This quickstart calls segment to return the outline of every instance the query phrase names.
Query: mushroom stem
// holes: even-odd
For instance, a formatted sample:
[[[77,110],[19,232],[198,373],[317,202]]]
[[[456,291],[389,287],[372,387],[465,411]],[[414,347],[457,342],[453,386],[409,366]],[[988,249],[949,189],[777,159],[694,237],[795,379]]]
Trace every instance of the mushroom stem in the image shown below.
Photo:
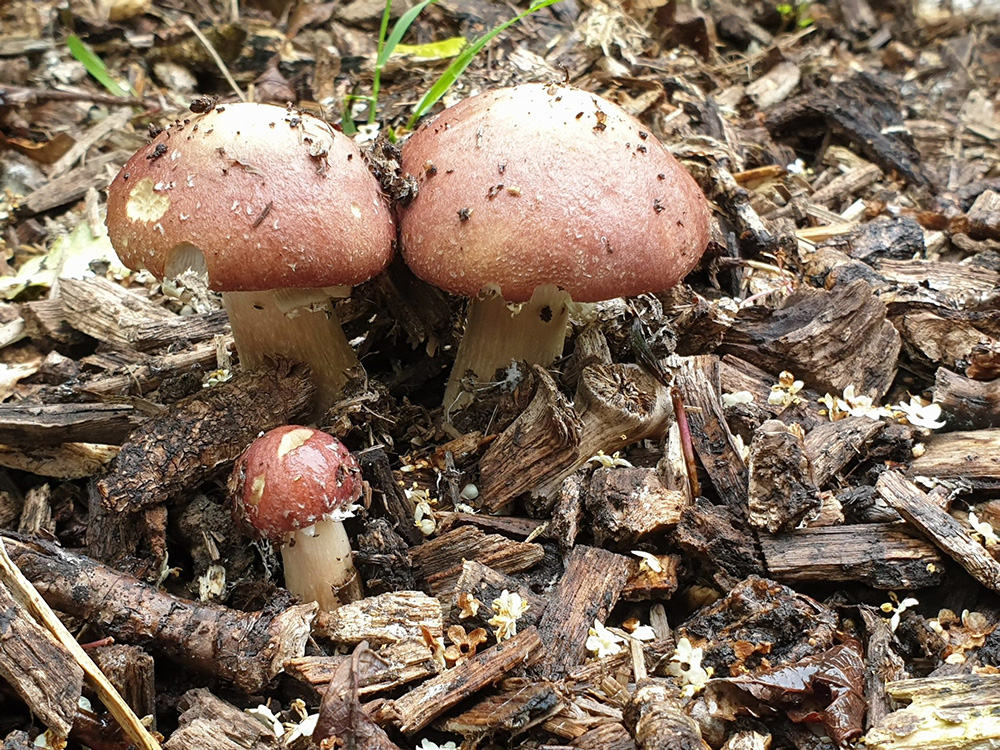
[[[568,321],[570,295],[553,284],[536,287],[530,300],[514,311],[499,293],[487,293],[470,301],[465,329],[445,393],[444,404],[446,415],[467,407],[474,397],[463,380],[469,378],[475,383],[488,382],[499,368],[507,368],[514,359],[546,367],[562,354]]]
[[[223,293],[223,303],[229,315],[236,347],[243,365],[252,369],[263,367],[266,359],[283,358],[309,365],[317,388],[315,414],[320,415],[340,398],[348,378],[347,371],[360,364],[357,356],[349,344],[336,316],[328,289],[277,289],[263,291],[229,292]]]
[[[360,599],[362,595],[360,580],[353,563],[350,541],[341,521],[329,520],[318,522],[310,526],[287,535],[281,548],[286,588],[302,601],[317,601],[320,611],[333,611],[343,604]]]

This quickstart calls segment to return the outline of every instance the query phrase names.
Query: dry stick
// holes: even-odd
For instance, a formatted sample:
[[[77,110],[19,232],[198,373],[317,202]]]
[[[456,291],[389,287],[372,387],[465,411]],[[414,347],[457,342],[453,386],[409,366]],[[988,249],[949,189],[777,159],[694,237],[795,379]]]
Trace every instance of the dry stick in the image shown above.
[[[190,29],[206,49],[227,81],[242,102],[247,102],[246,97],[236,83],[229,72],[227,67],[210,42],[199,29],[196,24],[190,17],[185,15],[184,22]]]
[[[79,644],[8,555],[4,541],[0,538],[0,580],[8,587],[39,622],[50,631],[71,654],[86,674],[99,697],[131,739],[143,750],[161,750],[161,746],[142,724],[139,719],[83,648]]]
[[[678,426],[685,465],[686,466],[692,499],[700,496],[700,488],[697,476],[697,467],[695,461],[693,443],[691,437],[690,428],[680,389],[675,386],[670,386],[670,393],[674,411]]]

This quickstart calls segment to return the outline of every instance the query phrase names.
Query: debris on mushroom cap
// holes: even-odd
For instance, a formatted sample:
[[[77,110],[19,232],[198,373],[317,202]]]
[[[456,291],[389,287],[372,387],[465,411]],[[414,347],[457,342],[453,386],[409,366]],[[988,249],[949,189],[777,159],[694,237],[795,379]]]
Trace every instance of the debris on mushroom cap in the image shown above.
[[[378,274],[391,259],[395,232],[391,211],[355,143],[318,118],[292,109],[264,104],[242,103],[223,105],[183,118],[164,130],[129,160],[109,186],[107,223],[112,243],[123,262],[132,269],[146,268],[162,279],[168,269],[172,253],[198,248],[204,256],[212,288],[223,292],[358,284]]]
[[[233,516],[237,523],[252,535],[278,541],[286,534],[330,518],[339,509],[357,500],[361,495],[363,487],[359,465],[347,449],[337,438],[313,428],[298,426],[285,426],[270,431],[255,440],[237,461],[229,480],[229,490],[233,505]]]
[[[450,292],[474,296],[486,285],[496,285],[507,301],[526,302],[537,284],[557,284],[579,301],[593,301],[666,289],[676,284],[696,266],[709,240],[709,208],[700,188],[666,148],[620,107],[594,94],[570,87],[528,84],[490,91],[460,102],[420,128],[403,147],[403,169],[419,181],[418,197],[400,214],[403,257],[419,277]]]

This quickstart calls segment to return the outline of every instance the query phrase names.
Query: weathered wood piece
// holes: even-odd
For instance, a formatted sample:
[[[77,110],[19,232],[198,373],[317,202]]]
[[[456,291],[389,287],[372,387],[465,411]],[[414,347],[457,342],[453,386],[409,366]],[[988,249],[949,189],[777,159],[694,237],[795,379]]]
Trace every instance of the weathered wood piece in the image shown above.
[[[804,449],[812,468],[814,481],[817,487],[822,488],[850,462],[865,454],[870,443],[885,427],[884,422],[863,417],[848,417],[838,421],[821,423],[807,433],[804,443]]]
[[[496,683],[516,669],[533,665],[543,654],[542,641],[536,628],[531,627],[425,682],[394,701],[393,709],[397,717],[396,722],[400,730],[408,734],[420,730],[463,700],[472,696],[485,687]]]
[[[926,251],[923,230],[919,224],[912,216],[902,217],[881,217],[860,225],[823,243],[824,248],[833,247],[843,252],[850,257],[873,265],[888,259],[899,262],[906,262],[915,257],[923,257]],[[907,266],[900,266],[901,270]]]
[[[5,404],[0,406],[0,442],[15,444],[22,448],[84,442],[84,443],[119,444],[142,419],[133,407],[127,405],[105,404],[51,404],[31,405]]]
[[[92,443],[65,443],[57,446],[43,446],[24,450],[17,446],[0,444],[0,466],[32,473],[40,476],[64,479],[76,479],[88,477],[97,473],[119,453],[119,447]]]
[[[914,460],[908,472],[912,476],[928,476],[940,478],[962,478],[974,480],[1000,480],[1000,428],[973,431],[945,433],[932,435],[924,441],[926,449],[923,455]]]
[[[280,672],[286,659],[303,654],[316,610],[314,603],[273,611],[243,612],[216,605],[208,605],[172,596],[152,586],[93,561],[41,541],[24,542],[4,534],[4,540],[12,559],[52,607],[93,624],[119,641],[148,647],[162,652],[200,673],[219,677],[250,693],[261,690]]]
[[[622,723],[615,721],[605,721],[574,739],[571,747],[575,750],[636,750],[637,746],[629,732]]]
[[[912,302],[934,303],[942,307],[958,309],[985,306],[995,301],[1000,294],[1000,274],[995,270],[962,263],[915,260],[877,260],[873,266],[885,283],[875,285],[892,314],[897,306]]]
[[[550,597],[538,626],[545,646],[540,667],[542,674],[559,676],[582,661],[586,650],[585,641],[595,619],[604,622],[618,600],[627,580],[631,564],[628,558],[598,548],[581,545],[573,549],[565,562],[564,574]]]
[[[852,383],[858,392],[880,399],[887,391],[895,375],[901,337],[886,318],[886,306],[874,294],[866,282],[859,280],[828,291],[802,287],[787,298],[778,310],[759,307],[744,308],[735,320],[718,351],[735,355],[771,372],[791,370],[795,376],[821,392],[841,392]]]
[[[917,486],[895,471],[886,471],[877,481],[876,488],[881,497],[941,550],[957,562],[978,581],[994,591],[1000,591],[1000,564],[986,550],[960,523],[943,510]]]
[[[716,356],[704,355],[681,359],[675,377],[686,407],[694,449],[722,502],[733,512],[742,517],[746,512],[748,477],[744,462],[727,425],[721,401],[720,388],[719,361]]]
[[[684,508],[688,503],[683,491],[666,489],[654,469],[618,467],[609,469],[599,468],[594,472],[585,491],[585,504],[592,521],[591,526],[596,544],[603,545],[610,541],[620,544],[632,544],[654,534],[662,533],[675,527]]]
[[[970,675],[902,680],[888,683],[886,689],[895,702],[910,704],[885,717],[878,725],[870,729],[865,737],[865,745],[873,750],[965,750],[995,746],[1000,740],[1000,675]]]
[[[779,420],[768,420],[757,430],[751,443],[748,465],[749,480],[748,499],[748,521],[753,526],[773,533],[793,530],[807,514],[819,507],[821,501],[802,439]]]
[[[986,190],[978,196],[966,215],[966,232],[972,239],[979,240],[989,239],[994,240],[1000,240],[1000,192],[993,190]]]
[[[369,697],[398,688],[408,683],[434,676],[440,669],[429,647],[422,640],[405,639],[386,646],[376,652],[366,651],[358,658],[358,693],[360,697]],[[285,663],[285,670],[291,676],[319,690],[331,681],[341,667],[352,660],[352,655],[335,655],[331,656],[304,656],[288,659]]]
[[[440,601],[419,591],[400,591],[366,597],[342,606],[331,612],[322,612],[318,614],[314,627],[314,633],[340,643],[354,645],[367,641],[373,646],[395,643],[410,638],[420,638],[424,628],[435,638],[443,636],[442,606]]]
[[[676,686],[671,682],[658,678],[647,678],[639,681],[624,711],[625,725],[640,748],[652,750],[705,750],[698,724],[685,711]]]
[[[859,609],[867,634],[864,652],[868,667],[865,671],[865,696],[868,702],[868,709],[865,719],[866,728],[878,726],[893,709],[893,703],[887,692],[887,682],[901,680],[908,676],[902,659],[893,647],[894,636],[885,617],[873,607],[860,604]]]
[[[544,549],[538,544],[513,541],[501,535],[488,535],[473,526],[462,526],[440,535],[411,550],[411,558],[427,582],[435,596],[446,598],[451,595],[462,572],[462,565],[465,560],[474,560],[504,573],[515,573],[532,567],[544,557]]]
[[[1000,425],[1000,379],[986,381],[972,380],[943,367],[936,371],[933,401],[942,407],[942,414],[949,430],[977,430]]]
[[[0,626],[0,675],[18,694],[36,716],[59,737],[66,738],[72,726],[83,684],[83,671],[70,654],[49,631],[38,624],[4,586],[0,583],[0,611],[4,612]]]
[[[446,623],[462,625],[467,631],[481,627],[492,633],[492,626],[487,622],[495,615],[490,605],[495,599],[499,598],[504,590],[519,594],[528,607],[518,620],[519,627],[526,627],[537,624],[546,606],[546,600],[533,592],[528,585],[495,570],[474,560],[468,560],[463,563],[462,573],[455,586],[451,606],[446,615]],[[467,617],[462,616],[464,611],[459,601],[463,594],[472,596],[480,602],[478,613]]]
[[[549,535],[555,539],[560,549],[564,553],[568,552],[575,544],[583,518],[583,503],[584,481],[582,476],[578,473],[567,477],[563,482],[556,500],[551,512],[551,519],[549,529]]]
[[[103,342],[118,347],[145,350],[166,346],[179,340],[198,341],[226,333],[228,329],[228,319],[224,311],[192,316],[180,316],[138,294],[102,277],[94,277],[84,280],[66,278],[60,280],[60,298],[67,321],[72,327]]]
[[[164,745],[164,750],[274,750],[278,750],[283,745],[260,721],[215,696],[203,687],[187,691],[178,704],[181,713],[178,728]]]
[[[109,165],[124,164],[131,154],[130,150],[116,150],[98,155],[58,178],[49,181],[26,196],[23,204],[31,213],[40,213],[76,200],[84,196],[87,191],[102,183],[102,177],[106,172]]]
[[[229,349],[232,345],[232,336],[224,336],[220,341],[195,344],[190,348],[174,353],[155,356],[144,355],[140,362],[128,365],[121,374],[102,375],[89,380],[81,380],[71,385],[81,393],[100,395],[136,395],[141,396],[157,388],[166,380],[189,372],[196,368],[210,370],[216,367],[219,349]]]
[[[613,362],[608,341],[600,326],[592,324],[582,330],[574,340],[574,349],[562,370],[562,380],[570,388],[575,390],[584,369],[589,366],[602,364],[607,365]]]
[[[480,460],[479,506],[491,512],[495,512],[518,496],[535,488],[556,474],[561,478],[571,473],[578,454],[583,426],[581,419],[567,398],[561,394],[555,382],[545,369],[535,365],[536,387],[535,394],[525,411],[495,439]]]
[[[745,531],[745,525],[736,514],[725,506],[716,506],[700,498],[685,510],[673,536],[675,542],[691,557],[697,560],[723,590],[727,590],[751,574],[762,573],[765,569],[763,560],[755,545],[755,534]]]
[[[94,649],[91,653],[94,661],[126,702],[139,717],[151,716],[155,729],[156,706],[156,688],[154,676],[154,659],[140,647],[121,644],[113,644]]]
[[[950,310],[942,308],[929,309],[924,305],[912,305],[892,315],[893,324],[900,334],[907,352],[918,361],[925,361],[935,366],[943,366],[953,369],[965,367],[979,347],[984,344],[995,349],[1000,349],[1000,335],[990,333],[996,326],[996,313],[992,311],[964,310]]]
[[[142,424],[129,438],[110,466],[108,474],[96,483],[105,507],[114,511],[136,510],[167,501],[197,487],[238,456],[260,432],[294,422],[296,418],[307,413],[315,388],[310,379],[308,368],[302,365],[286,366],[273,370],[243,373],[229,381],[202,391],[177,403],[169,411]]]
[[[908,533],[898,524],[861,524],[805,529],[778,535],[761,535],[760,543],[769,573],[780,582],[857,581],[881,590],[930,588],[941,583],[944,572],[944,564],[935,547]]]
[[[646,566],[640,566],[637,560],[633,565],[626,585],[622,592],[622,598],[627,601],[668,600],[678,588],[680,555],[655,555],[662,570],[657,572]]]
[[[457,733],[467,737],[478,737],[500,733],[516,736],[550,717],[561,708],[563,702],[555,685],[545,680],[539,681],[514,678],[503,682],[498,693],[487,697],[462,713],[442,720],[440,724],[441,731]]]

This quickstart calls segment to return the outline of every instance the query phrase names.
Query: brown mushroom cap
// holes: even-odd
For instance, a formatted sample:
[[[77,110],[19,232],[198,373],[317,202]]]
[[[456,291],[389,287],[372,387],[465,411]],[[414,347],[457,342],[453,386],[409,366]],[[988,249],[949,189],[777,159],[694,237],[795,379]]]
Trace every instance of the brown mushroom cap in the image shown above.
[[[538,284],[557,284],[579,301],[594,301],[666,289],[676,284],[696,266],[709,240],[709,209],[702,191],[666,148],[620,107],[596,95],[572,87],[526,84],[487,92],[458,103],[417,130],[403,147],[403,168],[418,179],[419,194],[400,216],[403,257],[419,277],[450,292],[474,297],[485,285],[497,285],[507,301],[526,302]]]
[[[193,114],[162,132],[130,159],[109,187],[107,221],[110,238],[121,260],[132,269],[146,268],[162,279],[173,252],[194,246],[203,253],[212,288],[225,292],[358,284],[378,274],[391,259],[394,222],[377,183],[353,142],[318,118],[294,110],[265,104],[242,103],[219,106],[203,114]]]
[[[360,467],[345,446],[333,436],[312,428],[292,425],[273,429],[254,441],[235,463],[229,482],[234,520],[251,535],[279,541],[287,534],[330,518],[335,511],[359,499],[363,488]]]

